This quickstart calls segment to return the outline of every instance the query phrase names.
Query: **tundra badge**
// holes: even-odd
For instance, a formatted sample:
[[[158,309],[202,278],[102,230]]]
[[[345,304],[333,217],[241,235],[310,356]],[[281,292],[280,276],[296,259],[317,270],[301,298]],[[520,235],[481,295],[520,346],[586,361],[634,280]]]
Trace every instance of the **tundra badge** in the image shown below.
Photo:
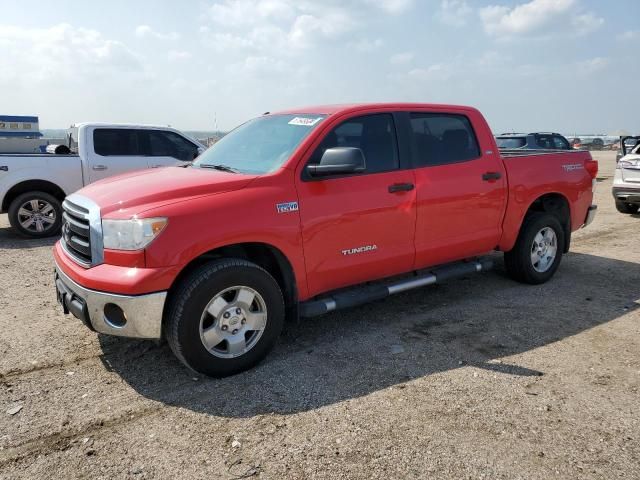
[[[298,202],[287,202],[285,203],[280,203],[276,205],[278,214],[279,213],[285,213],[297,211],[299,210],[298,206]]]
[[[377,250],[377,245],[373,244],[375,245],[368,245],[355,248],[347,249],[341,251],[344,256],[353,255]]]
[[[8,171],[8,166],[0,166],[0,171]]]
[[[562,168],[567,172],[573,171],[575,170],[579,170],[583,168],[583,165],[578,163],[579,164],[566,164],[562,165]]]

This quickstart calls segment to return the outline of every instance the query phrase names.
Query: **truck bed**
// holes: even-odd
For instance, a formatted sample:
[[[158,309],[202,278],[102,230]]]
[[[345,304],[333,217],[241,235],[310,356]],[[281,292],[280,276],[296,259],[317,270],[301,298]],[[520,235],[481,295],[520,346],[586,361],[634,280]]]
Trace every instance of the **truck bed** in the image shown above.
[[[8,153],[0,153],[0,157],[64,157],[62,158],[78,157],[78,154],[60,154],[38,153],[14,153],[16,154]]]
[[[504,233],[500,246],[503,251],[509,251],[515,242],[523,218],[530,205],[530,200],[546,194],[557,194],[566,198],[570,211],[571,228],[574,230],[584,223],[593,195],[583,193],[592,191],[592,177],[586,169],[586,164],[593,161],[588,150],[501,150],[500,154],[506,168],[509,190],[507,209],[503,224]]]

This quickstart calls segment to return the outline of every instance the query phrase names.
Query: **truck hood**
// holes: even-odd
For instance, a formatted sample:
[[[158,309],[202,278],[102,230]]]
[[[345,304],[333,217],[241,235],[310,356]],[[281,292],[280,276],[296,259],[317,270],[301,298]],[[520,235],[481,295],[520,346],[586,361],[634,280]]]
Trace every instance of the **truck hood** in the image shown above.
[[[102,217],[117,210],[119,217],[128,217],[149,209],[193,197],[216,194],[242,189],[257,176],[231,173],[208,169],[171,167],[157,169],[144,170],[111,177],[94,183],[80,190],[78,194],[88,197],[99,205]]]

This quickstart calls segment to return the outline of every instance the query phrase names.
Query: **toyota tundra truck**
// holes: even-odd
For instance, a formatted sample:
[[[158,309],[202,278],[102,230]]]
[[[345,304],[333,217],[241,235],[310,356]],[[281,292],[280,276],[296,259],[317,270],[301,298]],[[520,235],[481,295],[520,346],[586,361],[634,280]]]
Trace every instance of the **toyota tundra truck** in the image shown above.
[[[588,225],[594,217],[593,192],[598,165],[587,151],[499,151],[489,126],[479,111],[470,107],[401,103],[314,107],[265,114],[236,128],[190,165],[127,174],[97,182],[65,198],[61,239],[54,245],[56,295],[64,310],[98,333],[148,339],[166,339],[174,354],[189,368],[206,375],[218,377],[237,373],[258,363],[273,347],[287,319],[315,316],[486,269],[492,265],[487,253],[502,250],[508,275],[521,283],[538,284],[548,281],[558,269],[563,254],[569,250],[572,231]]]

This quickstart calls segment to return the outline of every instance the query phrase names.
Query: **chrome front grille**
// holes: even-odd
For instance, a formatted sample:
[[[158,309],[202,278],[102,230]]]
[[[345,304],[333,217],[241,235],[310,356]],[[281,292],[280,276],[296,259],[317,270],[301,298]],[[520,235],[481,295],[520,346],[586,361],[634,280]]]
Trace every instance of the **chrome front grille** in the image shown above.
[[[66,253],[77,263],[87,268],[102,263],[103,254],[101,225],[100,214],[98,206],[88,199],[79,195],[73,194],[63,201],[62,230],[61,244]]]

